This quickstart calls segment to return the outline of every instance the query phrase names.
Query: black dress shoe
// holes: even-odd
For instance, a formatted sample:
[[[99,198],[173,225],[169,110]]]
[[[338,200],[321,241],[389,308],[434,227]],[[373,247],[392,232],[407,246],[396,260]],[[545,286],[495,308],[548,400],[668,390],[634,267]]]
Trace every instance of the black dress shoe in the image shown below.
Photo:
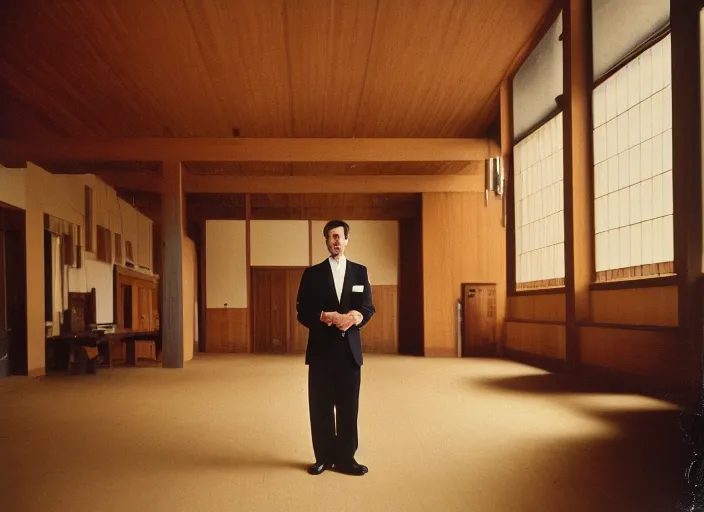
[[[309,474],[314,475],[318,475],[327,469],[330,469],[332,466],[332,464],[327,462],[320,462],[316,461],[313,465],[309,466],[307,470]]]
[[[344,474],[356,476],[363,476],[368,472],[368,468],[366,466],[358,464],[354,459],[352,462],[343,464],[335,464],[334,469],[339,472]]]

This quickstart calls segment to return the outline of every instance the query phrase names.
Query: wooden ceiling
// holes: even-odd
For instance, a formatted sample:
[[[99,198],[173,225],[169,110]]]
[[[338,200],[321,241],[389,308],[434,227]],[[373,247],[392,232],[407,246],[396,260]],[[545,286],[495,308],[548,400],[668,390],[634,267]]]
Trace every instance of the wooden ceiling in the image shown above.
[[[499,85],[549,10],[552,0],[301,0],[177,1],[92,0],[5,0],[0,3],[0,30],[3,40],[0,56],[0,137],[231,137],[235,128],[241,137],[482,137],[497,114]]]

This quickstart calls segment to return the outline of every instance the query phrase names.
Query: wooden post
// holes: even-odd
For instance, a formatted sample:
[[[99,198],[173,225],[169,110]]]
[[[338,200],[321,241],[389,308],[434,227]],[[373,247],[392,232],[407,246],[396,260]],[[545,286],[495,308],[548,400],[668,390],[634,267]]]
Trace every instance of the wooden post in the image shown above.
[[[163,258],[161,282],[162,286],[162,312],[161,327],[162,335],[163,367],[172,368],[182,368],[184,363],[183,344],[184,335],[183,312],[183,220],[184,212],[182,178],[182,164],[177,161],[164,161],[162,169],[163,186],[162,191],[162,226]]]
[[[514,137],[513,116],[513,96],[512,77],[502,81],[500,93],[501,152],[506,180],[504,191],[504,195],[506,219],[506,284],[507,294],[513,293],[516,288],[516,261],[514,188],[513,179],[514,175],[513,164],[513,141]],[[505,342],[505,321],[497,346],[498,355],[503,357]],[[508,310],[505,315],[508,317]]]
[[[699,45],[699,12],[702,8],[701,1],[670,0],[671,21],[672,101],[674,239],[675,270],[678,281],[678,318],[682,339],[690,343],[686,346],[700,356],[702,348],[698,325],[702,318],[701,305],[697,305],[696,284],[702,273],[702,213],[701,106],[700,89],[701,85]],[[701,379],[700,361],[693,358],[695,380]],[[697,395],[698,384],[694,382],[694,394]]]
[[[566,338],[566,355],[567,367],[572,371],[577,371],[580,365],[579,323],[590,319],[590,285],[594,271],[593,187],[592,124],[592,88],[593,80],[591,38],[591,0],[567,0],[563,12],[564,70],[563,89],[564,105],[563,124],[565,248]]]

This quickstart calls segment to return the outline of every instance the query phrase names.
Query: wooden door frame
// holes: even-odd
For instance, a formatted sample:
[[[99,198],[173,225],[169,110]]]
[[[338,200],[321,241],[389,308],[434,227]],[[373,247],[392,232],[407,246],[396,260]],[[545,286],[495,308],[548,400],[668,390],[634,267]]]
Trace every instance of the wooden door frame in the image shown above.
[[[254,289],[252,285],[254,271],[259,270],[303,270],[310,267],[308,266],[262,266],[250,265],[247,278],[249,283],[248,289],[249,293],[248,303],[249,311],[249,326],[248,330],[249,336],[249,353],[255,353],[254,326]],[[289,332],[287,332],[286,349],[285,354],[289,353],[288,341]],[[287,331],[290,327],[290,318],[288,318],[288,309],[287,311]]]

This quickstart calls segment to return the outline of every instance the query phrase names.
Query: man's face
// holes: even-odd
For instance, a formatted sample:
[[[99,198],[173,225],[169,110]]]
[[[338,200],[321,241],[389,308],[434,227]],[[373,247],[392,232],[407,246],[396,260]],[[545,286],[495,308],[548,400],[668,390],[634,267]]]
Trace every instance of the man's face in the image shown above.
[[[328,236],[326,240],[326,244],[328,249],[330,253],[333,257],[337,257],[343,255],[348,241],[344,235],[344,227],[338,227],[333,229],[328,232]]]

